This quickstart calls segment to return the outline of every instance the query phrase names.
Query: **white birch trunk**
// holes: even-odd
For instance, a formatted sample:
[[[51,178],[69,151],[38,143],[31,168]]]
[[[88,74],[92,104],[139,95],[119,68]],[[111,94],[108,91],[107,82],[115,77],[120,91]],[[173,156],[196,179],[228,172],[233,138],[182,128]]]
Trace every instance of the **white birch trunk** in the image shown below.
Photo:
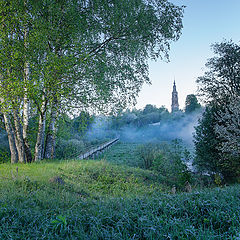
[[[30,147],[28,141],[28,130],[29,124],[30,106],[30,102],[28,98],[28,90],[26,86],[28,81],[29,75],[29,65],[26,61],[24,68],[24,79],[25,85],[24,90],[23,109],[23,137],[25,149],[25,157],[27,162],[32,162],[32,156]]]
[[[32,156],[31,151],[28,140],[28,133],[29,121],[30,109],[30,105],[29,100],[26,93],[25,92],[23,107],[23,137],[25,149],[25,153],[26,161],[28,162],[32,162]]]
[[[18,162],[18,154],[16,146],[15,137],[14,129],[13,128],[9,115],[5,110],[3,106],[2,105],[3,115],[5,128],[7,133],[8,137],[9,146],[11,155],[11,163],[13,164]],[[0,103],[4,105],[4,100],[1,96],[0,99]],[[0,80],[2,80],[2,76],[0,74]],[[1,81],[0,84],[2,83]]]
[[[43,94],[43,99],[42,103],[41,110],[39,117],[38,130],[37,139],[35,147],[35,152],[34,161],[39,161],[43,159],[44,141],[45,128],[46,114],[46,104],[44,95]]]
[[[9,118],[7,114],[5,113],[3,113],[5,126],[6,131],[8,136],[9,146],[11,154],[11,163],[13,164],[18,162],[18,156],[17,149],[16,147],[14,134],[10,119]]]
[[[39,125],[38,130],[37,139],[35,147],[35,161],[39,161],[42,160],[43,144],[44,134],[44,130],[45,114],[42,114],[41,112],[39,119]]]
[[[28,97],[28,93],[27,84],[29,80],[29,63],[26,61],[25,60],[24,67],[24,93],[23,110],[23,138],[26,139],[27,137],[27,133],[29,122],[30,106]],[[27,41],[28,31],[26,26],[25,25],[24,34],[24,45],[26,51],[28,46]]]
[[[44,158],[48,159],[56,157],[55,156],[55,142],[56,128],[57,110],[57,103],[58,102],[54,101],[51,111],[50,121],[49,123],[46,140],[46,144]]]
[[[18,153],[18,156],[19,162],[24,163],[26,162],[25,157],[25,150],[23,136],[22,132],[22,128],[18,114],[17,110],[13,110],[14,123],[15,129],[15,140]]]
[[[23,137],[25,149],[25,157],[27,162],[32,162],[32,156],[30,147],[28,141],[28,130],[29,124],[30,106],[30,102],[28,98],[28,87],[27,87],[29,80],[29,64],[27,60],[28,59],[25,59],[24,70],[24,90],[23,109]],[[28,28],[26,25],[24,28],[24,43],[25,51],[27,51],[28,47]],[[26,2],[23,3],[26,4]]]
[[[57,158],[56,157],[56,150],[55,152],[56,146],[56,133],[57,129],[55,126],[55,133],[54,133],[52,146],[51,153],[51,159]]]
[[[41,142],[42,140],[41,145],[42,149],[41,150],[41,159],[45,158],[44,157],[45,140],[45,136],[46,124],[46,114],[45,112],[43,118],[42,131],[42,135]]]

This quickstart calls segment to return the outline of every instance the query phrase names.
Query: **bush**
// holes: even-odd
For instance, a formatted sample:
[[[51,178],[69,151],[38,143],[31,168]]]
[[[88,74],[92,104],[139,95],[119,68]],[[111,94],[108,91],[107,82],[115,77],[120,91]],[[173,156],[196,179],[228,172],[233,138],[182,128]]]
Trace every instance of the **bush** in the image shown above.
[[[165,182],[169,185],[173,186],[174,185],[181,188],[184,187],[185,183],[191,181],[191,175],[187,168],[187,167],[178,156],[174,159],[175,158],[169,158],[166,153],[162,152],[158,152],[160,153],[154,158],[152,169],[156,171],[160,174],[166,177],[166,178]]]
[[[10,160],[10,152],[7,150],[0,149],[0,164],[3,163],[9,162]]]
[[[139,147],[138,152],[142,161],[142,165],[144,168],[156,171],[160,175],[158,176],[164,177],[165,184],[172,186],[174,185],[180,188],[183,188],[186,182],[191,182],[192,178],[191,174],[186,165],[186,160],[189,160],[189,153],[186,148],[183,147],[180,140],[174,140],[170,143],[165,143],[165,142],[157,144],[148,143]]]
[[[84,151],[85,147],[85,145],[83,141],[82,140],[72,139],[68,140],[60,139],[57,141],[56,148],[56,158],[62,159],[67,158],[73,158],[78,156],[76,155],[79,155]]]
[[[4,134],[6,133],[0,131],[0,163],[2,163],[10,161],[10,152],[8,143],[7,134]]]
[[[137,152],[139,155],[142,161],[142,167],[146,169],[150,169],[153,165],[153,161],[155,157],[155,156],[158,152],[159,148],[158,144],[148,143],[149,144],[140,145],[137,150]]]

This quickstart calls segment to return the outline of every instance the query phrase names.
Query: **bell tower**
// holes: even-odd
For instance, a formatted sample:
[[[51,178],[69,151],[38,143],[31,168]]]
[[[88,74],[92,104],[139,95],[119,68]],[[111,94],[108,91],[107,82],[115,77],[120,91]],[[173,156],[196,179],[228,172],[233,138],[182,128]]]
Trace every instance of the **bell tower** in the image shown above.
[[[178,97],[178,93],[176,89],[175,79],[174,81],[172,95],[172,100],[171,111],[172,113],[177,111],[179,110]]]

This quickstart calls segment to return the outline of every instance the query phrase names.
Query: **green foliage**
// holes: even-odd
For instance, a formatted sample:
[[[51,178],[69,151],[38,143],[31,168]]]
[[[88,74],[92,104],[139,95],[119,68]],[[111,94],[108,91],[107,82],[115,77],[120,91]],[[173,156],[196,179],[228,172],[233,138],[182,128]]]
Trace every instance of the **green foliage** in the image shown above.
[[[189,94],[191,95],[187,95],[185,103],[185,112],[187,113],[191,113],[199,109],[200,107],[201,109],[201,105],[198,102],[198,101],[197,97],[193,94]]]
[[[90,142],[84,138],[86,132],[89,128],[93,120],[93,116],[90,116],[90,114],[86,112],[81,112],[80,115],[72,119],[66,114],[62,114],[58,119],[57,125],[58,125],[57,131],[56,136],[57,134],[56,147],[56,152],[55,154],[58,159],[74,158],[76,157],[85,151],[90,147],[93,145],[94,146],[101,143],[102,142],[97,140],[94,142],[95,141]]]
[[[86,146],[82,140],[74,139],[65,140],[63,139],[58,139],[57,143],[56,144],[56,158],[61,159],[71,158],[75,158],[86,150]]]
[[[240,203],[239,194],[239,185],[223,188],[208,189],[186,194],[182,193],[176,195],[161,193],[157,187],[151,188],[152,183],[157,185],[157,178],[153,179],[151,171],[134,168],[115,166],[104,161],[75,161],[43,162],[37,164],[25,165],[18,164],[19,170],[19,181],[21,185],[11,179],[10,175],[14,167],[9,164],[2,164],[0,170],[1,183],[0,188],[0,238],[8,240],[13,239],[113,239],[119,240],[126,239],[211,239],[237,239],[239,235],[239,207]],[[66,184],[64,186],[51,183],[47,180],[61,173]],[[23,175],[28,176],[29,180],[24,180]]]
[[[60,233],[66,231],[67,225],[67,221],[65,216],[59,215],[55,217],[57,218],[53,220],[49,223],[51,223],[53,232],[54,232],[58,235],[62,234]]]
[[[104,153],[104,159],[105,159],[110,162],[119,165],[125,165],[135,167],[142,167],[142,161],[139,156],[138,152],[139,146],[141,144],[133,143],[127,143],[119,142],[112,147],[111,150]]]
[[[201,119],[200,119],[197,127],[195,128],[196,132],[194,136],[195,152],[194,165],[196,165],[199,171],[203,171],[217,172],[219,171],[218,160],[220,158],[219,151],[217,148],[219,141],[214,130],[215,123],[215,119],[214,115],[216,111],[216,107],[212,107],[208,106],[210,107],[206,107]]]
[[[166,155],[159,153],[155,159],[154,160],[152,168],[153,170],[158,172],[161,175],[165,177],[165,184],[172,186],[174,185],[179,188],[184,189],[183,188],[187,182],[192,182],[192,178],[191,173],[187,168],[186,166],[178,156],[174,159],[173,155],[171,160],[166,157]]]
[[[221,186],[222,184],[222,180],[220,175],[219,174],[215,174],[214,177],[214,181],[217,186]]]
[[[9,149],[0,149],[0,164],[3,163],[10,161],[10,154]]]
[[[112,117],[112,125],[111,127],[115,129],[119,129],[124,126],[131,125],[129,126],[139,127],[143,127],[149,124],[150,124],[162,121],[168,121],[171,117],[167,109],[163,106],[159,108],[150,104],[147,104],[143,110],[139,110],[133,109],[131,112],[128,108],[125,112],[121,112],[117,115]]]
[[[144,115],[155,112],[158,110],[156,106],[154,105],[148,104],[144,107],[143,112]]]
[[[47,161],[40,164],[22,165],[18,163],[18,174],[16,174],[16,165],[12,166],[9,164],[1,164],[0,173],[1,180],[8,182],[13,183],[13,188],[17,188],[25,192],[43,191],[53,197],[57,190],[62,191],[62,194],[76,196],[79,198],[89,198],[95,199],[112,197],[144,195],[151,195],[156,191],[161,191],[163,185],[158,180],[157,175],[150,171],[124,165],[118,165],[112,164],[103,160],[94,160],[58,161],[56,160],[51,162]],[[64,185],[57,184],[51,180],[54,176],[59,176],[64,180]]]
[[[30,1],[0,0],[0,43],[0,90],[2,111],[9,114],[9,120],[15,118],[15,123],[19,117],[23,130],[23,134],[18,134],[23,146],[25,144],[28,160],[31,161],[31,149],[28,149],[28,141],[33,152],[32,143],[36,143],[34,160],[42,159],[45,139],[41,139],[44,134],[48,136],[47,153],[47,157],[50,157],[50,150],[55,148],[51,146],[55,127],[55,119],[57,115],[78,110],[89,109],[100,112],[115,112],[122,108],[135,103],[137,95],[145,82],[150,82],[148,75],[148,59],[167,58],[171,41],[177,41],[181,35],[183,11],[184,7],[179,7],[166,0],[124,0],[114,1],[102,0],[86,1],[66,0]],[[27,125],[28,114],[22,114],[27,108],[23,102],[31,103],[31,114],[38,114],[40,119],[37,137],[24,136]],[[42,135],[41,131],[45,116],[51,114],[52,118],[48,122],[50,127],[44,127]],[[25,162],[24,153],[18,155],[20,161]],[[87,114],[82,114],[81,119],[88,118]],[[22,133],[13,127],[13,132]],[[75,128],[79,125],[75,120]]]
[[[156,144],[149,143],[144,145],[139,146],[138,150],[138,154],[139,154],[142,161],[143,167],[147,169],[149,169],[153,166],[153,162],[155,158],[158,153],[159,148],[160,147]]]
[[[87,112],[82,111],[79,115],[80,116],[75,117],[72,122],[72,127],[71,131],[73,135],[74,134],[76,133],[82,135],[89,129],[90,124],[94,121],[94,117],[92,116]]]
[[[219,161],[219,165],[225,178],[231,181],[236,181],[240,176],[240,164],[239,160],[240,156],[240,147],[239,143],[240,139],[240,124],[239,120],[240,116],[240,104],[239,100],[240,100],[239,96],[237,97],[232,97],[230,103],[223,107],[218,112],[216,116],[216,122],[214,130],[220,143],[218,149],[221,153]]]
[[[166,185],[172,186],[174,185],[178,187],[183,188],[186,182],[191,182],[192,178],[190,171],[187,169],[186,162],[188,160],[190,154],[187,149],[183,147],[181,141],[177,140],[173,140],[170,144],[166,143],[156,144],[151,143],[140,146],[138,152],[143,162],[144,168],[153,170],[158,173],[160,177],[164,177],[164,181]]]
[[[195,162],[200,170],[207,171],[211,173],[215,173],[220,174],[224,177],[225,181],[237,181],[240,175],[239,156],[238,147],[239,126],[238,122],[239,118],[238,99],[240,91],[239,75],[240,51],[240,46],[231,41],[225,41],[221,43],[217,43],[212,46],[215,56],[207,61],[206,66],[208,70],[203,76],[198,78],[197,82],[199,83],[199,92],[209,104],[196,130],[195,140],[196,156]]]
[[[10,159],[10,153],[9,149],[7,136],[5,132],[5,131],[0,129],[0,164],[6,162],[8,162]]]
[[[207,102],[213,101],[215,105],[222,106],[228,104],[229,98],[235,96],[239,96],[240,82],[239,83],[240,49],[240,45],[235,43],[232,41],[225,41],[221,43],[216,43],[211,46],[215,55],[214,57],[210,58],[206,64],[208,71],[205,72],[204,76],[198,78],[197,82],[199,85],[199,90],[200,94],[204,97]]]
[[[58,126],[57,133],[56,133],[58,138],[61,139],[65,139],[67,140],[71,138],[72,136],[72,122],[70,118],[67,114],[62,114],[58,119]]]

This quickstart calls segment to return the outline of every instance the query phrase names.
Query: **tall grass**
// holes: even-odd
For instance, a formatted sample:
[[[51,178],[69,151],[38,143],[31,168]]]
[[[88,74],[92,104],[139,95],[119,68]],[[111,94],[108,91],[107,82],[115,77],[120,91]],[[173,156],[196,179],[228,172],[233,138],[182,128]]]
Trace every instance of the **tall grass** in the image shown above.
[[[164,186],[159,178],[151,171],[124,165],[110,163],[105,160],[71,160],[67,161],[44,161],[40,163],[21,165],[0,164],[0,239],[66,239],[127,239],[240,239],[240,189],[239,185],[229,187],[209,189],[189,193],[169,194],[169,189]],[[55,181],[57,176],[62,181]],[[15,168],[18,167],[18,174]]]

